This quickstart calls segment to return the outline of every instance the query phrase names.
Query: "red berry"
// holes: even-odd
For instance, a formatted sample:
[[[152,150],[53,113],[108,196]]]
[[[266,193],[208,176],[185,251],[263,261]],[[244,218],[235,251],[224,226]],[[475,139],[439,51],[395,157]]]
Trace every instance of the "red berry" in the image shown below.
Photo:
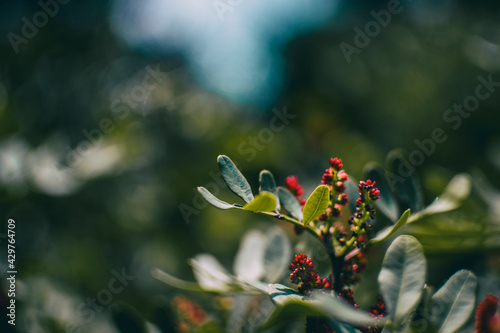
[[[334,169],[338,171],[339,170],[343,167],[343,165],[342,160],[336,157],[330,159],[330,166]]]
[[[500,331],[500,316],[497,312],[499,298],[493,295],[487,295],[483,301],[477,306],[476,314],[475,333],[496,333]]]
[[[344,170],[340,170],[337,175],[337,176],[340,181],[344,181],[348,180],[348,176],[346,172]]]

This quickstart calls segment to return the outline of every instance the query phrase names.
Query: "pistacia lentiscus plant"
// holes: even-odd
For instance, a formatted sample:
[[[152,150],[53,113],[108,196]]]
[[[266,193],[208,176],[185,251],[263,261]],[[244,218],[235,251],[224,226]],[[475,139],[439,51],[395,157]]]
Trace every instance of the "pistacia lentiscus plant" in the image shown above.
[[[379,296],[371,308],[363,309],[357,304],[352,287],[360,281],[360,274],[367,265],[366,250],[387,239],[403,226],[431,214],[440,213],[457,208],[461,200],[468,194],[470,183],[466,175],[455,176],[441,197],[426,208],[421,205],[414,178],[409,184],[396,184],[394,191],[389,191],[388,180],[382,168],[376,165],[367,166],[365,174],[371,178],[354,184],[344,169],[340,158],[332,158],[319,186],[304,200],[304,190],[294,175],[286,178],[284,187],[277,187],[273,175],[267,170],[261,171],[259,192],[255,195],[248,182],[228,156],[219,156],[217,160],[224,180],[231,191],[243,200],[244,204],[230,203],[220,200],[203,187],[197,189],[213,207],[225,210],[237,209],[269,216],[291,223],[298,234],[309,233],[325,248],[331,264],[331,274],[320,276],[311,258],[301,253],[292,256],[290,241],[281,228],[275,227],[266,232],[253,230],[245,236],[234,262],[234,274],[229,273],[212,255],[200,254],[191,261],[197,283],[180,280],[158,269],[154,270],[153,275],[160,280],[185,290],[209,292],[228,295],[249,294],[268,294],[275,306],[265,312],[265,319],[259,322],[260,329],[267,329],[291,320],[305,317],[305,332],[461,332],[470,321],[475,308],[477,280],[472,272],[464,270],[458,271],[436,292],[425,283],[427,266],[422,247],[414,237],[407,235],[397,236],[386,252],[378,278]],[[375,233],[372,225],[377,209],[393,221],[392,225]],[[408,208],[399,216],[399,202],[405,202],[419,212],[413,215]],[[280,284],[289,269],[289,285]],[[243,331],[240,326],[228,328],[231,332]],[[377,187],[379,182],[384,183],[382,193]],[[398,161],[396,157],[393,163],[397,166]]]

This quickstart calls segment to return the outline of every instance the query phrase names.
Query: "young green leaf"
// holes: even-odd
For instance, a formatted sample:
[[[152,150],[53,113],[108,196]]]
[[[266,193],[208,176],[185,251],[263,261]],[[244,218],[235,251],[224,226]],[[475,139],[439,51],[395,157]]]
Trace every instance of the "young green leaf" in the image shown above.
[[[387,181],[385,170],[379,165],[373,162],[371,162],[365,166],[364,173],[365,179],[369,179],[376,182],[376,186],[380,191],[380,198],[375,202],[375,206],[385,215],[392,221],[396,221],[399,215],[399,206],[395,197]]]
[[[262,170],[259,177],[259,181],[260,185],[259,189],[259,193],[264,192],[268,192],[273,194],[276,198],[276,211],[280,211],[280,204],[278,198],[279,198],[277,189],[275,181],[273,176],[272,173],[266,170]]]
[[[288,268],[291,258],[291,245],[289,239],[282,229],[276,226],[267,232],[267,243],[264,251],[263,262],[265,277],[265,281],[273,283],[282,279]]]
[[[268,192],[262,192],[256,196],[253,200],[246,204],[242,209],[247,210],[257,213],[262,212],[271,212],[275,210],[276,206],[276,197],[272,194]]]
[[[417,240],[411,236],[404,235],[396,238],[387,251],[384,257],[381,271],[378,277],[380,289],[388,310],[388,319],[394,324],[399,326],[417,305],[421,297],[426,275],[426,261],[421,246]]]
[[[303,224],[306,225],[320,217],[326,210],[328,208],[330,201],[330,192],[329,188],[325,185],[319,185],[313,192],[307,200],[303,212]]]
[[[255,230],[251,230],[245,234],[240,244],[240,247],[234,261],[234,273],[240,278],[246,281],[256,281],[262,278],[265,272],[263,261],[264,261],[264,251],[266,244],[266,236],[261,231]]]
[[[370,238],[370,243],[375,244],[385,240],[395,233],[398,229],[405,225],[410,217],[411,213],[411,209],[407,209],[402,215],[396,224],[392,226],[386,228],[378,232],[376,236],[371,239]]]
[[[299,221],[302,221],[303,217],[302,207],[295,197],[288,191],[282,187],[278,187],[278,192],[279,200],[280,200],[283,207],[286,211]]]
[[[252,193],[251,188],[248,182],[230,158],[224,155],[220,155],[217,159],[218,164],[222,174],[223,178],[230,189],[234,193],[242,198],[246,202],[252,201],[254,197]]]
[[[476,294],[477,279],[472,272],[465,270],[461,270],[456,273],[432,296],[430,305],[431,313],[431,321],[440,333],[449,333],[456,332],[467,322],[474,311]]]
[[[228,209],[235,208],[233,204],[230,204],[221,200],[216,197],[210,192],[205,188],[201,186],[200,185],[197,189],[200,194],[202,195],[205,200],[215,207],[221,209],[225,210]]]

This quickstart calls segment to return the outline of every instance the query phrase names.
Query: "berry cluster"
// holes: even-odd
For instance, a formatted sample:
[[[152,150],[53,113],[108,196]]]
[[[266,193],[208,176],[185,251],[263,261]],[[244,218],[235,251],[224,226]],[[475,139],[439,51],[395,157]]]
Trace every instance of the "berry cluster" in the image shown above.
[[[321,279],[315,269],[312,260],[302,253],[295,256],[295,260],[290,264],[289,269],[293,272],[290,274],[291,282],[299,285],[298,289],[300,293],[305,294],[315,289],[332,289],[331,279]],[[336,333],[328,325],[324,318],[317,316],[308,316],[306,324],[306,332],[315,332]],[[386,314],[385,305],[381,296],[378,296],[376,305],[372,306],[368,313],[374,317],[381,318]],[[337,297],[351,304],[355,309],[360,310],[359,305],[355,302],[353,289],[345,288],[339,292]],[[360,328],[363,333],[381,333],[381,328],[375,325]],[[351,267],[356,268],[355,263]]]
[[[299,184],[298,177],[294,176],[288,176],[285,180],[285,186],[288,191],[295,197],[303,209],[306,202],[307,201],[303,198],[304,192],[303,187]],[[294,230],[297,235],[300,235],[304,230],[302,227],[295,225]]]
[[[500,315],[497,311],[499,298],[493,295],[487,295],[483,301],[478,305],[476,312],[475,333],[500,333]]]
[[[381,295],[380,294],[377,298],[377,304],[373,306],[369,309],[369,314],[377,318],[382,318],[386,313],[386,308],[385,304]]]
[[[179,316],[178,320],[177,327],[178,332],[192,332],[195,328],[203,326],[209,319],[206,313],[201,306],[184,296],[177,296],[172,299],[172,303]]]
[[[343,290],[339,292],[338,298],[344,300],[350,304],[356,309],[359,309],[359,305],[357,304],[356,303],[354,299],[354,293],[352,289],[348,288],[344,288]]]
[[[299,285],[298,289],[300,293],[305,294],[315,289],[332,289],[331,278],[327,279],[321,279],[315,269],[312,260],[302,253],[295,256],[295,260],[290,264],[289,268],[292,272],[290,275],[290,282],[294,283]],[[319,316],[308,316],[306,324],[306,332],[317,332],[336,333],[328,325],[324,318]],[[369,315],[378,318],[383,318],[386,313],[386,307],[381,296],[377,296],[377,303],[369,309]],[[353,289],[348,288],[344,288],[339,292],[337,297],[351,304],[355,309],[360,310],[359,305],[355,302]],[[364,333],[379,333],[383,330],[376,325],[359,328]],[[350,266],[352,270],[361,270],[363,267],[351,263]],[[350,259],[353,261],[358,260],[365,260],[361,254]]]
[[[340,277],[341,284],[346,286],[349,285],[353,285],[359,282],[360,280],[359,274],[367,267],[367,261],[366,257],[364,253],[361,252],[347,260],[345,260]]]
[[[348,176],[344,169],[342,171],[343,164],[340,158],[330,158],[330,168],[325,170],[325,172],[322,178],[322,183],[330,188],[330,192],[331,202],[330,206],[327,210],[319,219],[326,222],[329,218],[337,218],[341,216],[343,207],[348,204],[348,196],[344,193],[345,189],[344,182],[348,180]]]
[[[369,313],[372,317],[379,318],[379,319],[383,318],[386,313],[386,307],[381,295],[377,296],[377,304],[376,304],[370,308]],[[352,289],[348,288],[344,288],[339,294],[338,298],[340,298],[351,304],[355,309],[360,310],[359,305],[355,302],[353,293]],[[372,326],[366,326],[359,329],[364,333],[378,333],[382,331],[382,328],[375,325]]]
[[[373,317],[380,319],[382,319],[387,312],[386,313],[386,308],[385,304],[381,295],[380,294],[377,298],[377,304],[376,304],[369,309],[369,314]],[[374,326],[368,326],[361,329],[362,333],[377,333],[382,331],[382,328],[377,325],[372,325]]]
[[[298,291],[303,294],[305,294],[315,289],[331,289],[332,286],[331,279],[325,278],[321,279],[319,275],[314,268],[312,260],[302,253],[295,256],[294,260],[289,266],[289,270],[293,272],[290,275],[290,282],[298,285]]]
[[[357,249],[363,251],[372,231],[372,227],[369,220],[375,218],[375,209],[373,205],[374,201],[380,198],[380,191],[375,186],[375,182],[368,180],[365,181],[361,181],[358,186],[359,193],[359,197],[356,201],[356,209],[353,215],[349,218],[348,222],[350,226],[350,236],[349,238],[346,232],[339,232],[336,238],[339,244],[343,247],[340,254],[343,255],[350,251]]]
[[[372,203],[376,200],[380,198],[380,191],[374,187],[376,183],[369,180],[365,181],[367,182],[361,181],[358,186],[358,190],[361,196],[356,200],[357,213],[360,216],[356,216],[357,218],[361,218],[361,214],[364,209],[370,214],[370,218],[374,218],[375,213],[375,209],[373,208]]]
[[[301,205],[302,209],[305,204],[306,200],[302,197],[304,193],[303,187],[299,184],[298,178],[295,176],[290,176],[285,179],[285,185],[287,189],[290,193],[294,195]]]
[[[316,228],[319,238],[331,252],[335,277],[321,278],[315,269],[312,260],[302,254],[296,255],[289,267],[290,271],[290,282],[298,285],[298,291],[304,295],[316,289],[333,289],[338,292],[338,297],[350,303],[354,308],[359,309],[354,299],[353,292],[349,287],[359,282],[359,274],[367,267],[367,260],[364,252],[371,233],[371,225],[368,221],[375,217],[374,201],[380,198],[380,192],[375,186],[375,182],[370,180],[362,181],[358,184],[359,197],[356,201],[356,208],[353,214],[348,220],[348,224],[338,218],[350,200],[345,192],[345,183],[348,179],[348,175],[343,169],[343,164],[340,158],[330,158],[330,168],[326,170],[322,177],[322,183],[330,188],[330,202],[326,212],[319,217],[319,221],[324,222],[317,225],[310,223]],[[328,326],[324,318],[316,316],[307,317],[307,332],[334,332]],[[285,182],[286,187],[304,207],[305,201],[302,197],[304,192],[296,176],[289,176]],[[383,317],[385,313],[385,304],[380,296],[377,304],[370,309],[370,314],[375,317]],[[365,333],[376,333],[381,332],[381,328],[371,326],[360,329]],[[296,226],[296,230],[298,234],[304,229]]]

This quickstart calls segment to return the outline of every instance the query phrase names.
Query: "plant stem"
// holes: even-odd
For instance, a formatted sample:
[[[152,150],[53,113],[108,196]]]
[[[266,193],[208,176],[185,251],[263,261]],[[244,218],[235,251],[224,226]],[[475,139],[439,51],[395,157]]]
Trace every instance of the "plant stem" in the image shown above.
[[[292,223],[293,224],[303,228],[311,234],[317,238],[321,238],[320,237],[317,232],[314,228],[308,225],[306,226],[301,222],[292,218],[288,216],[277,213],[263,212],[259,213],[263,214],[277,218],[281,220],[285,220]]]
[[[333,269],[334,283],[334,290],[339,293],[342,289],[342,286],[340,282],[340,277],[342,270],[344,262],[344,258],[343,256],[339,257],[333,256],[332,258],[331,256]]]
[[[332,270],[333,282],[334,286],[333,290],[338,293],[342,291],[342,286],[340,282],[340,277],[344,263],[345,255],[336,256],[332,241],[329,237],[321,237],[313,227],[309,226],[305,226],[299,221],[292,218],[288,216],[277,213],[265,212],[260,212],[260,213],[290,222],[295,225],[302,227],[307,231],[320,240],[323,245],[326,249],[329,255],[332,266]]]

